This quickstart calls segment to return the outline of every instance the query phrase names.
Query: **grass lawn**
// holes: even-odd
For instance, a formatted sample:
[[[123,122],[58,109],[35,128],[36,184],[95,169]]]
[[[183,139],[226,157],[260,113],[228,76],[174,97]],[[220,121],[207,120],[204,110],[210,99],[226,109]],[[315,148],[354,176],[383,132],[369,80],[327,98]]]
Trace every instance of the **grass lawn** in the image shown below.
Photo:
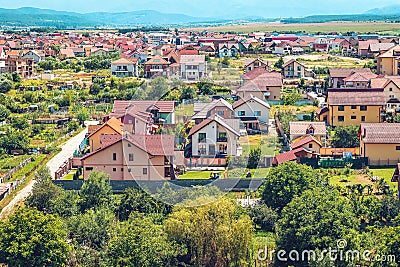
[[[181,176],[180,174],[178,179],[186,179],[190,180],[199,179],[209,179],[212,172],[213,171],[189,171],[182,175]]]
[[[192,104],[182,104],[178,106],[175,112],[175,115],[178,116],[192,116],[194,112],[194,105]]]
[[[374,183],[370,181],[369,177],[367,175],[363,174],[352,174],[347,177],[344,175],[335,175],[329,178],[330,183],[333,185],[343,186],[344,187],[348,185],[360,184],[367,185],[373,185]],[[384,178],[386,182],[390,185],[392,189],[397,190],[397,183],[392,183],[391,180],[394,170],[394,168],[382,168],[378,169],[369,169],[373,172],[373,176],[377,176],[381,178]]]
[[[278,153],[279,151],[279,142],[277,138],[278,137],[274,137],[263,135],[247,135],[249,136],[244,136],[240,137],[239,141],[243,149],[243,155],[248,156],[250,153],[251,149],[254,149],[258,147],[261,147],[261,155],[263,156],[270,155],[274,155]]]
[[[205,28],[210,31],[217,32],[234,32],[239,33],[262,32],[276,32],[280,33],[295,32],[320,33],[341,32],[356,32],[360,33],[381,32],[385,32],[398,33],[400,30],[400,24],[396,23],[380,22],[327,22],[325,23],[289,23],[285,24],[277,23],[265,23],[251,24],[218,26]],[[204,28],[190,28],[190,30],[204,31]]]
[[[22,162],[27,159],[31,157],[31,155],[22,155],[18,156],[11,156],[4,158],[0,160],[0,175],[7,173],[9,171],[20,164]]]
[[[40,155],[33,157],[36,159],[26,165],[12,176],[10,180],[11,181],[19,180],[20,179],[27,174],[33,171],[40,162],[46,158],[46,155],[44,154],[40,154]]]
[[[74,175],[76,172],[76,170],[71,170],[68,174],[63,177],[62,180],[73,180]]]

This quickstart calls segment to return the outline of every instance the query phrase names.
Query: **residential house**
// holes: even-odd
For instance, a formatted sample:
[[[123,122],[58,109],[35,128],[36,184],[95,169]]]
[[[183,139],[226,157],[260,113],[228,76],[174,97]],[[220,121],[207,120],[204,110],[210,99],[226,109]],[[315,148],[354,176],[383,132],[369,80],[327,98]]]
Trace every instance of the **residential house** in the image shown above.
[[[328,70],[330,71],[329,72],[330,84],[329,82],[330,87],[335,88],[340,88],[345,86],[345,84],[344,79],[350,76],[355,73],[363,73],[367,72],[369,76],[370,75],[372,74],[371,70],[368,68],[332,68]]]
[[[12,57],[8,56],[4,61],[4,73],[10,73],[15,72],[19,73],[22,78],[25,78],[33,76],[34,72],[34,60],[30,59],[31,58]]]
[[[377,75],[371,72],[366,71],[364,72],[356,72],[347,77],[343,79],[344,85],[344,87],[349,88],[369,88],[370,86],[371,79],[375,78],[379,75]]]
[[[235,113],[235,116],[241,120],[246,129],[249,134],[261,133],[268,133],[269,120],[270,110],[270,106],[267,102],[260,99],[252,95],[251,94],[249,98],[243,99],[241,98],[233,104],[233,108]]]
[[[317,122],[301,121],[298,121],[294,122],[290,122],[289,125],[289,137],[290,141],[300,138],[304,137],[302,136],[310,135],[314,137],[318,140],[323,143],[326,141],[327,135],[327,131],[326,126],[324,122]]]
[[[391,75],[399,75],[400,73],[399,63],[400,53],[400,45],[396,45],[385,52],[380,54],[376,59],[377,61],[377,72],[378,74]]]
[[[299,78],[310,77],[314,77],[314,74],[312,70],[305,68],[307,67],[303,64],[294,59],[292,59],[285,63],[282,67],[282,71],[284,78],[288,79],[292,78],[301,79]]]
[[[160,56],[156,56],[144,63],[144,74],[146,78],[151,78],[156,76],[169,77],[170,75],[169,68],[170,64],[167,60]]]
[[[300,158],[309,158],[313,157],[312,153],[302,147],[300,147],[295,149],[294,149],[287,152],[281,153],[277,155],[273,158],[272,164],[273,166],[277,166],[284,163],[285,162],[291,161],[300,163]]]
[[[362,123],[378,123],[382,121],[381,114],[386,104],[384,94],[382,89],[330,89],[328,92],[327,103],[330,110],[327,112],[328,124],[334,127],[341,125],[359,125]]]
[[[255,69],[260,67],[266,70],[270,70],[271,66],[271,63],[267,61],[264,61],[258,58],[256,59],[246,59],[244,63],[244,72],[246,73],[251,71]]]
[[[395,44],[390,42],[386,43],[375,43],[369,44],[368,53],[368,55],[371,55],[371,57],[375,58],[380,55],[380,54],[385,52],[389,50],[390,49],[395,46]]]
[[[207,76],[207,66],[205,58],[205,55],[181,55],[180,58],[180,78],[183,80],[198,81],[203,78]]]
[[[70,48],[65,48],[63,49],[64,48],[60,49],[59,55],[58,56],[61,60],[75,58],[75,56],[74,51]]]
[[[369,53],[370,45],[373,44],[378,44],[379,42],[379,40],[375,39],[370,39],[372,40],[360,41],[359,40],[358,47],[358,56],[362,58],[369,57],[367,58],[372,58],[372,53]]]
[[[31,50],[27,52],[21,57],[24,58],[31,59],[37,64],[45,58],[45,56],[43,52],[39,52],[34,50]]]
[[[290,146],[292,150],[297,150],[295,149],[301,148],[305,149],[305,150],[310,152],[315,155],[318,154],[320,154],[320,150],[322,147],[323,146],[321,142],[312,135],[308,134],[309,135],[305,135],[297,139],[293,140]]]
[[[84,179],[88,179],[91,172],[95,170],[104,172],[109,175],[111,180],[134,180],[138,181],[145,180],[154,180],[159,181],[167,179],[174,179],[173,165],[174,147],[174,136],[168,135],[134,135],[125,133],[122,135],[102,135],[102,146],[81,159]]]
[[[372,79],[371,78],[370,86],[373,88],[379,88],[383,89],[384,94],[386,102],[386,108],[389,109],[395,110],[395,109],[400,107],[400,76],[387,76],[383,77],[379,77]]]
[[[233,108],[231,104],[222,98],[220,98],[220,99],[212,101],[211,103],[194,103],[194,114],[191,119],[195,121],[195,124],[199,124],[206,119],[215,115],[217,115],[225,119],[233,119],[235,116]]]
[[[137,59],[132,58],[132,59],[121,58],[121,59],[116,60],[111,63],[111,73],[113,76],[120,77],[137,77],[139,76],[139,72],[138,59],[136,58]]]
[[[168,101],[136,100],[127,101],[121,100],[115,100],[112,111],[112,116],[120,118],[122,117],[130,111],[133,106],[135,109],[143,113],[144,112],[151,113],[154,124],[175,124],[175,101]]]
[[[281,99],[281,92],[283,84],[283,78],[280,72],[271,72],[266,70],[262,68],[256,68],[242,76],[243,84],[237,91],[237,95],[242,98],[245,99],[249,98],[252,95],[262,100],[272,100],[276,101]]]
[[[220,43],[218,46],[218,54],[220,58],[229,57],[236,57],[239,53],[239,47],[238,43],[226,42],[228,43]]]
[[[101,137],[104,135],[121,135],[123,130],[123,126],[122,122],[117,119],[113,117],[107,121],[103,124],[95,129],[88,137],[90,149],[90,152],[96,151],[102,147],[102,142]]]
[[[362,157],[367,157],[369,161],[369,166],[393,166],[397,165],[400,161],[400,123],[361,123],[359,132],[360,144],[360,150]]]
[[[191,139],[191,157],[208,157],[212,158],[219,157],[225,158],[229,155],[234,156],[239,156],[243,153],[239,143],[240,132],[239,131],[240,120],[236,119],[225,119],[217,115],[208,118],[192,128],[189,133],[189,139]]]

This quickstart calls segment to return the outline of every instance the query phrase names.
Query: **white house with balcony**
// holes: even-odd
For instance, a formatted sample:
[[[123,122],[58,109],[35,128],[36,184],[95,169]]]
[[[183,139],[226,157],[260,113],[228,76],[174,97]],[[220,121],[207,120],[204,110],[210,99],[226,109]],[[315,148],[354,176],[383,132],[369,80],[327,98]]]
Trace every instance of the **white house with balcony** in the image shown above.
[[[130,59],[122,58],[111,63],[111,73],[113,76],[120,77],[138,77],[139,75],[138,64],[138,60],[139,59],[135,58]]]
[[[270,110],[270,106],[267,102],[260,99],[252,95],[251,94],[249,98],[243,99],[241,98],[233,104],[234,114],[235,112],[235,117],[239,118],[242,122],[246,129],[248,134],[268,133],[269,120]]]
[[[181,55],[180,60],[180,76],[182,80],[197,81],[207,76],[207,66],[206,62],[205,55]]]
[[[240,132],[240,120],[236,119],[225,119],[215,114],[213,117],[208,118],[192,128],[189,134],[189,139],[191,139],[192,149],[192,157],[209,157],[214,158],[216,157],[225,158],[229,155],[234,156],[242,156],[242,148],[239,143]]]

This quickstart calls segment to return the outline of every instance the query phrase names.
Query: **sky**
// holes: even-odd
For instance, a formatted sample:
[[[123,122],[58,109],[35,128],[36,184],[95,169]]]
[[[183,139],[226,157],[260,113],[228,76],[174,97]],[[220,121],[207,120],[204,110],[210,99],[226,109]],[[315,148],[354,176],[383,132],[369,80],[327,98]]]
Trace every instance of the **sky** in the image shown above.
[[[164,13],[179,13],[197,17],[213,17],[221,18],[230,17],[259,16],[267,18],[292,17],[297,17],[320,14],[353,14],[362,13],[373,8],[382,7],[390,5],[399,4],[399,0],[302,0],[286,0],[282,1],[260,0],[16,0],[12,1],[6,0],[0,0],[0,8],[34,7],[59,10],[62,11],[70,11],[82,13],[102,11],[109,12],[120,12],[142,10],[155,10]]]

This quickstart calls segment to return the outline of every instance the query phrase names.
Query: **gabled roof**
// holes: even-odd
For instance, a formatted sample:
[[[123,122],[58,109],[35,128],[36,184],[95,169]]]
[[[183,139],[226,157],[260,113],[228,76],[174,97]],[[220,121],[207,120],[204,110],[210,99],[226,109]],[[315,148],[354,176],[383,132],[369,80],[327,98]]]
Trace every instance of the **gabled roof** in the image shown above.
[[[357,73],[368,72],[372,73],[370,69],[368,68],[332,68],[330,69],[329,70],[329,74],[331,78],[345,78],[357,72]]]
[[[173,101],[165,101],[159,100],[161,101],[143,100],[115,100],[114,103],[112,113],[114,115],[122,115],[126,113],[130,107],[135,106],[138,110],[143,112],[147,112],[149,108],[154,108],[158,109],[158,112],[163,113],[170,113],[174,112],[175,108],[175,102]]]
[[[305,68],[306,68],[304,64],[297,61],[298,60],[292,59],[290,60],[284,64],[283,64],[282,68],[284,68],[288,66],[288,65],[292,65],[291,64],[296,62],[298,64],[304,67]]]
[[[308,130],[311,126],[314,130],[314,135],[326,135],[326,126],[324,122],[317,122],[298,121],[294,122],[290,122],[289,125],[290,135],[306,135]]]
[[[220,99],[212,101],[211,103],[207,103],[203,105],[200,105],[200,109],[198,104],[195,110],[199,110],[193,117],[192,115],[192,119],[207,118],[207,114],[208,112],[216,107],[225,107],[233,111],[232,105],[224,99],[220,98]]]
[[[89,135],[89,137],[93,135],[94,134],[99,131],[106,126],[108,126],[118,133],[118,134],[122,134],[122,130],[123,124],[117,119],[113,117],[112,117],[102,125],[96,130]]]
[[[316,143],[321,147],[322,147],[322,144],[316,139],[311,135],[306,135],[296,140],[290,144],[290,146],[292,149],[296,149],[311,142],[315,142]]]
[[[352,74],[344,79],[343,80],[343,81],[348,82],[368,82],[372,79],[377,77],[378,75],[375,74],[371,72],[356,72]]]
[[[252,95],[249,95],[251,96],[245,99],[241,98],[232,105],[233,109],[235,109],[241,106],[246,103],[248,103],[252,100],[264,106],[265,108],[270,109],[270,105],[267,102],[260,99]]]
[[[180,56],[180,63],[183,64],[200,64],[205,63],[205,55],[187,55],[185,54]]]
[[[300,153],[301,154],[306,154],[310,153],[302,147],[295,149],[290,151],[279,154],[274,157],[274,163],[279,164],[281,164],[288,161],[296,161]]]
[[[137,63],[138,59],[137,58],[135,59],[131,59],[121,58],[117,60],[116,60],[111,63],[113,65],[121,65],[126,64],[124,65],[129,65]]]
[[[382,106],[386,104],[385,96],[382,89],[329,89],[328,92],[327,102],[331,105],[359,105]]]
[[[221,117],[217,115],[213,115],[215,116],[206,119],[197,125],[196,125],[190,130],[189,135],[190,136],[194,134],[206,126],[213,122],[215,122],[220,125],[234,134],[238,136],[240,136],[240,134],[238,130],[236,130],[232,127],[232,123],[227,123],[227,120],[226,120]],[[239,126],[239,120],[235,119],[238,123]]]
[[[170,63],[162,57],[157,55],[146,62],[143,64],[148,65],[169,65]]]
[[[400,123],[362,123],[360,127],[359,133],[364,143],[379,144],[400,144]]]

